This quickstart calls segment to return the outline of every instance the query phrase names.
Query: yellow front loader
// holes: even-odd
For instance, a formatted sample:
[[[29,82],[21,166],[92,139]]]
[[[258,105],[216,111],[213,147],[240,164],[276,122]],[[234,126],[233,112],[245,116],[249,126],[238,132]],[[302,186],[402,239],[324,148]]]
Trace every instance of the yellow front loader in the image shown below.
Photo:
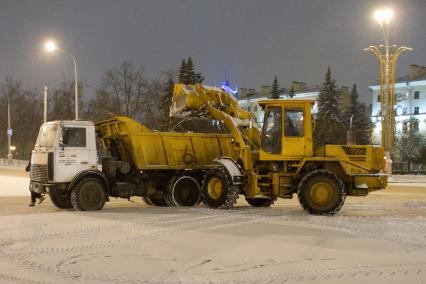
[[[220,208],[231,208],[240,194],[244,195],[249,204],[260,207],[270,206],[278,197],[291,199],[296,193],[302,207],[311,214],[324,215],[332,215],[339,211],[343,205],[347,195],[367,195],[369,191],[384,189],[387,184],[387,176],[382,173],[384,152],[382,147],[370,145],[327,145],[314,150],[311,111],[314,101],[310,100],[264,100],[259,102],[265,114],[261,133],[252,120],[250,113],[238,107],[237,101],[232,96],[220,89],[198,85],[175,84],[170,116],[184,116],[193,114],[209,116],[224,123],[231,135],[233,148],[238,151],[238,158],[225,156],[216,158],[218,166],[207,170],[202,182],[202,198],[204,203],[211,207]]]

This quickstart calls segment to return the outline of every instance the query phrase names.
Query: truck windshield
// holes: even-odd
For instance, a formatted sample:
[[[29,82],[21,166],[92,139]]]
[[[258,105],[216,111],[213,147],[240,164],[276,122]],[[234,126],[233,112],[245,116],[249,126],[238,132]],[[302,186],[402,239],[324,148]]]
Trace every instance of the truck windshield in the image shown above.
[[[36,143],[36,146],[41,147],[52,148],[53,144],[54,144],[58,128],[58,124],[48,124],[46,125],[42,125],[39,132]]]

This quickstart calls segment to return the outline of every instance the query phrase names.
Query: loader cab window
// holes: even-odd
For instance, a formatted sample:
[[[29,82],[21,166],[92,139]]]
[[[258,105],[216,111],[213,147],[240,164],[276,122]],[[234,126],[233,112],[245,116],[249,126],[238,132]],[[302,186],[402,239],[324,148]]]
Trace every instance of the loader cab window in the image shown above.
[[[263,129],[262,140],[262,149],[267,152],[273,154],[281,154],[282,136],[282,112],[281,107],[273,107],[268,108],[265,114]]]
[[[284,131],[284,135],[287,137],[303,137],[304,133],[303,121],[304,117],[303,109],[301,108],[286,108],[285,110]]]
[[[61,143],[61,146],[66,147],[86,147],[86,128],[68,127],[63,127],[62,131],[62,135],[60,143]]]

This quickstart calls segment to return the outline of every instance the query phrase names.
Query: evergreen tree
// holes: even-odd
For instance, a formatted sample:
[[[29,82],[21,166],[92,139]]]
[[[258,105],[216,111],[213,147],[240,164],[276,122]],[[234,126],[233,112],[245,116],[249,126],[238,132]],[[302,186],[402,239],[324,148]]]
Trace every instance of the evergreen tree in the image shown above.
[[[200,74],[202,73],[196,73],[195,78],[195,83],[200,84],[202,84],[205,78],[203,78],[205,77]]]
[[[199,84],[203,83],[204,79],[204,78],[201,73],[197,73],[195,72],[195,68],[191,57],[190,56],[187,60],[183,59],[181,65],[179,69],[178,81],[179,83],[188,84]]]
[[[192,60],[190,56],[187,61],[186,68],[186,72],[187,72],[185,81],[185,84],[195,84],[197,79],[196,76],[194,69],[194,65]]]
[[[295,91],[293,86],[291,86],[290,91],[289,89],[288,96],[289,98],[293,98],[295,94]]]
[[[180,83],[184,83],[186,81],[187,75],[187,64],[185,60],[186,59],[183,59],[180,67],[179,68],[178,82]]]
[[[314,141],[316,146],[319,146],[327,144],[345,144],[346,138],[346,131],[340,109],[340,103],[339,94],[334,79],[332,79],[330,67],[328,67],[324,82],[318,100],[318,113],[316,119],[316,127],[314,133]]]
[[[395,134],[394,140],[394,144],[393,159],[400,162],[408,162],[408,172],[412,171],[411,170],[411,163],[415,161],[424,160],[421,156],[423,151],[423,147],[425,147],[425,138],[419,131],[418,127],[417,127],[419,123],[418,119],[412,118],[404,122],[404,129]]]
[[[280,94],[282,91],[281,89],[280,91],[279,84],[277,78],[277,76],[275,76],[271,87],[271,98],[274,99],[279,99],[280,95]]]
[[[356,84],[354,84],[350,95],[350,100],[349,105],[345,111],[345,119],[348,130],[350,126],[350,121],[352,117],[352,129],[356,144],[366,145],[371,143],[372,129],[372,125],[370,117],[367,108],[364,104],[359,101],[359,97]]]

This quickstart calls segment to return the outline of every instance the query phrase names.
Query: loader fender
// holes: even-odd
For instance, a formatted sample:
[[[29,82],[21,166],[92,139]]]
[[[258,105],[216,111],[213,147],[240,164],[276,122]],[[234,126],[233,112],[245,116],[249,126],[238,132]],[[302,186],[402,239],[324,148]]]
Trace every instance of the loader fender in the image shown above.
[[[244,176],[245,176],[244,172],[240,167],[237,162],[235,162],[232,158],[226,157],[222,157],[214,160],[214,162],[218,163],[225,167],[229,174],[232,178],[232,185],[241,185],[243,181]]]
[[[108,195],[110,187],[109,184],[107,177],[101,172],[97,170],[87,170],[79,173],[74,177],[68,187],[68,192],[69,192],[76,186],[78,182],[87,178],[96,178],[100,180],[104,185],[107,192],[107,200],[109,200]]]

